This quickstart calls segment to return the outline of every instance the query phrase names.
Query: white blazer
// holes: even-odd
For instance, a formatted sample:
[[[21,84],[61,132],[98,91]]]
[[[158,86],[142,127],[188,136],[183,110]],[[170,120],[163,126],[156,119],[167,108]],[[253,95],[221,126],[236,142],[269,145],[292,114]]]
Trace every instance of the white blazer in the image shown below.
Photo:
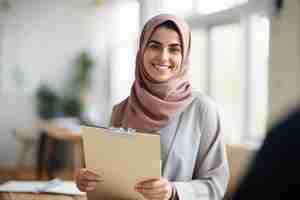
[[[162,175],[170,181],[174,183],[178,196],[180,200],[191,200],[195,199],[204,200],[218,200],[222,199],[225,193],[229,179],[229,168],[222,133],[222,126],[216,104],[209,98],[198,93],[194,93],[194,99],[190,105],[182,112],[175,117],[167,126],[160,131],[161,136],[162,162]]]

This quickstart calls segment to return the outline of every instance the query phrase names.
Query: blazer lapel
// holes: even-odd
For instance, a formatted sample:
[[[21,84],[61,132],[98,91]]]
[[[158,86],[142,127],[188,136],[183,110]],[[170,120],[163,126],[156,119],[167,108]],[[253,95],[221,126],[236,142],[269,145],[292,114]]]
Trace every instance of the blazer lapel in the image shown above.
[[[171,171],[172,163],[171,163],[173,159],[172,158],[172,154],[174,153],[174,149],[176,146],[177,131],[180,125],[180,120],[182,116],[182,112],[181,114],[176,116],[172,121],[172,125],[171,123],[165,131],[166,131],[168,135],[165,139],[166,143],[165,145],[168,144],[167,154],[166,154],[165,158],[162,163],[162,176],[168,179],[169,179]]]

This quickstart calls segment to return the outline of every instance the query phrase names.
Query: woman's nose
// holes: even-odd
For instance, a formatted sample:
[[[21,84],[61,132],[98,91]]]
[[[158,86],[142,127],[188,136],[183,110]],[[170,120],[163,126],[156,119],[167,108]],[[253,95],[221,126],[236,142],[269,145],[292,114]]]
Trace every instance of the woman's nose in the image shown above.
[[[160,57],[161,61],[168,61],[169,57],[169,53],[167,48],[163,48],[160,52]]]

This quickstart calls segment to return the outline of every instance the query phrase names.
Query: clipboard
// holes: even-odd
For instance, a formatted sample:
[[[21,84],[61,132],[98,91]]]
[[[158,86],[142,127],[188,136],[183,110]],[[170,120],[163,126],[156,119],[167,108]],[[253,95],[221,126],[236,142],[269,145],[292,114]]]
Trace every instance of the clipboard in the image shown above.
[[[81,131],[83,138],[83,147],[86,167],[100,175],[103,182],[98,183],[95,190],[87,193],[88,199],[91,200],[101,199],[106,200],[124,199],[125,200],[140,200],[144,199],[142,195],[134,190],[135,183],[150,178],[161,178],[160,149],[160,136],[152,134],[138,133],[117,132],[107,128],[101,127],[81,126]]]

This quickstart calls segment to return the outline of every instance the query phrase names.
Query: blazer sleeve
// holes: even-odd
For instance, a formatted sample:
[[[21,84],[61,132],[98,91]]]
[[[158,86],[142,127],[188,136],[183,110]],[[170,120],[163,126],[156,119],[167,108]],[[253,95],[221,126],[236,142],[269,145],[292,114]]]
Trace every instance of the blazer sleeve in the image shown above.
[[[192,200],[196,199],[205,200],[218,200],[222,199],[225,193],[229,179],[229,170],[225,145],[223,138],[223,129],[217,107],[213,102],[209,101],[199,107],[199,116],[200,130],[195,130],[201,132],[200,142],[198,151],[196,164],[194,165],[193,178],[191,181],[181,182],[173,182],[176,189],[177,199],[184,200]]]

